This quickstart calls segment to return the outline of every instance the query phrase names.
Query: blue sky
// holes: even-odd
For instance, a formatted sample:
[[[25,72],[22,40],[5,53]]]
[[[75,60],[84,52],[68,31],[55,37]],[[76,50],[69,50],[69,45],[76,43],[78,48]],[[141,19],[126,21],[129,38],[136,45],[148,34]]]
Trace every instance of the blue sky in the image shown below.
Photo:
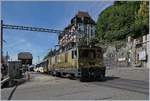
[[[50,28],[55,29],[62,30],[69,24],[71,19],[79,10],[82,11],[88,11],[92,18],[96,21],[99,14],[99,13],[107,7],[113,4],[113,1],[87,1],[82,2],[76,1],[78,2],[66,1],[42,1],[21,1],[12,1],[14,2],[4,1],[6,2],[2,2],[2,5],[1,10],[3,23],[6,24],[20,25],[37,27]],[[58,42],[57,37],[58,35],[54,33],[48,33],[34,32],[15,30],[10,30],[4,29],[4,40],[6,40],[6,43],[4,43],[4,53],[5,55],[8,50],[10,57],[13,61],[17,59],[17,55],[19,52],[26,51],[31,52],[33,55],[33,62],[36,63],[38,58],[36,57],[40,56],[40,61],[49,50],[47,49],[53,48]]]

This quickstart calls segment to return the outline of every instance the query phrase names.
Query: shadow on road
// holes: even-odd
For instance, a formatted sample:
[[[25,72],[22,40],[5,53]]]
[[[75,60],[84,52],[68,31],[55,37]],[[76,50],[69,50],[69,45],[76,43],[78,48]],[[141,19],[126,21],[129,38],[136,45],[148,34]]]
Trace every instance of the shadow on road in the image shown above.
[[[101,79],[90,79],[83,82],[104,82],[113,80],[120,79],[120,77],[107,76],[105,78]],[[79,81],[79,78],[78,79]]]
[[[115,79],[119,79],[121,77],[118,77],[106,76],[104,81],[115,80]]]

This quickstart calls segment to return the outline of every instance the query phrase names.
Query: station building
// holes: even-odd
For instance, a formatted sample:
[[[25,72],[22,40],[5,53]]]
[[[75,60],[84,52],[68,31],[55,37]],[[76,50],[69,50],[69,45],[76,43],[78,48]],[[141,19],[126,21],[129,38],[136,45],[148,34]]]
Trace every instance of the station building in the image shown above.
[[[32,65],[32,61],[33,57],[31,53],[29,52],[20,52],[18,55],[18,60],[20,60],[22,64],[23,65]]]

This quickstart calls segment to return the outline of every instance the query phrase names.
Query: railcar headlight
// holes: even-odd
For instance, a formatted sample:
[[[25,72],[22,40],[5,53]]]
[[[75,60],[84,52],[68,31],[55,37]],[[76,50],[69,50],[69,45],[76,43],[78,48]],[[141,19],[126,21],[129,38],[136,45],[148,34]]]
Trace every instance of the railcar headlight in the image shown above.
[[[81,63],[79,64],[82,66],[85,64]]]
[[[99,62],[99,66],[102,66],[101,62],[100,64]]]

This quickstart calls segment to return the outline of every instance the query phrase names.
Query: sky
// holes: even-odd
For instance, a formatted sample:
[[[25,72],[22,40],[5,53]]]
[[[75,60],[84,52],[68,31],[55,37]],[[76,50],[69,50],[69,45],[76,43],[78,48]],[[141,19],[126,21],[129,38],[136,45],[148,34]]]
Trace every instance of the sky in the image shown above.
[[[59,30],[63,30],[70,22],[70,21],[78,11],[87,11],[94,20],[97,21],[98,16],[104,9],[113,4],[113,1],[83,1],[85,2],[77,1],[3,1],[1,4],[1,11],[2,17],[1,15],[4,24],[21,25],[26,26],[39,27],[53,29]],[[4,42],[4,47],[3,51],[5,56],[6,54],[7,50],[11,60],[17,60],[17,54],[20,52],[28,52],[32,53],[33,57],[33,63],[37,63],[38,57],[39,55],[40,59],[41,62],[43,58],[52,47],[54,50],[54,46],[58,44],[58,34],[54,33],[49,33],[35,32],[16,30],[4,29],[3,33],[4,33],[3,37],[6,42]]]

